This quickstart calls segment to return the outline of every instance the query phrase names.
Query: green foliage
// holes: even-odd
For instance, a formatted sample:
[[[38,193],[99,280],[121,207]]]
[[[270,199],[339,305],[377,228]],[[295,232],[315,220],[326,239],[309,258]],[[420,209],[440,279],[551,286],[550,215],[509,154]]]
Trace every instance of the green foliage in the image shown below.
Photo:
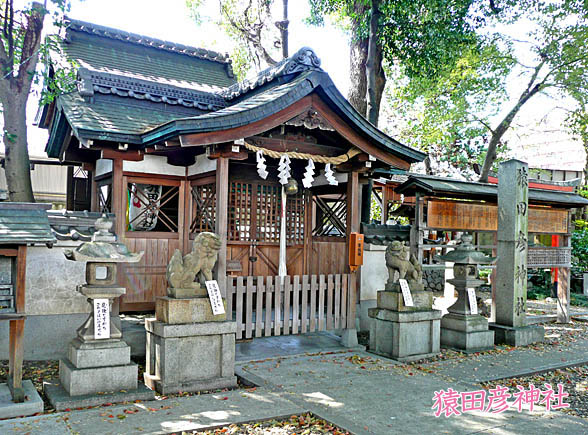
[[[584,227],[583,229],[575,231],[572,234],[571,245],[572,243],[572,266],[575,271],[580,272],[584,272],[588,271],[588,229]]]

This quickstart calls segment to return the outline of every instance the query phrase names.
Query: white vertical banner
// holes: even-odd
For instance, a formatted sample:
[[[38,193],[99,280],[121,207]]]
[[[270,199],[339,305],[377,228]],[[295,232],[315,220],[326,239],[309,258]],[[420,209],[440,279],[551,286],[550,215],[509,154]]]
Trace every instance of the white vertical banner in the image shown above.
[[[93,299],[94,309],[94,335],[95,339],[110,339],[110,323],[109,300],[107,299]]]
[[[403,296],[405,306],[410,307],[414,306],[413,300],[412,297],[408,283],[405,279],[399,279],[399,282]]]
[[[224,314],[225,310],[223,302],[222,297],[218,283],[215,279],[210,281],[206,281],[205,283],[209,297],[213,314],[214,315]]]
[[[474,288],[467,288],[467,290],[469,305],[471,313],[475,315],[478,314],[478,308],[475,290]]]

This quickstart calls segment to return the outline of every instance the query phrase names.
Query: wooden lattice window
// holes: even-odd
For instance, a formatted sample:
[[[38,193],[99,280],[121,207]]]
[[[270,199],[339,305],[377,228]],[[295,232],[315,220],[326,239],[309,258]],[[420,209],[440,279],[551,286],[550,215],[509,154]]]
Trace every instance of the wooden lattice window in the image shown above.
[[[101,213],[112,213],[112,180],[108,179],[103,181],[97,182],[97,189],[96,193],[97,195],[97,199],[98,211]]]
[[[190,226],[190,233],[211,232],[215,232],[216,206],[216,183],[210,183],[191,186],[192,206],[192,220]]]
[[[237,241],[241,240],[246,241],[250,241],[254,239],[255,235],[252,236],[250,232],[251,227],[252,185],[248,183],[232,182],[229,194],[229,202],[228,231],[229,240]]]
[[[261,183],[250,183],[232,182],[229,200],[229,240],[238,241],[254,241],[268,243],[279,243],[281,218],[280,219],[281,205],[281,186],[277,184]],[[302,194],[292,196],[288,196],[286,206],[286,217],[287,239],[289,244],[303,244],[304,232],[304,206]]]
[[[325,236],[338,237],[346,237],[346,231],[347,207],[346,194],[342,194],[337,196],[326,196],[313,195],[313,201],[316,206],[316,214],[315,225],[312,232],[313,236],[321,237]]]
[[[164,232],[178,232],[179,183],[168,184],[145,182],[136,180],[138,182],[130,182],[127,189],[128,197],[127,219],[128,219],[127,231]]]

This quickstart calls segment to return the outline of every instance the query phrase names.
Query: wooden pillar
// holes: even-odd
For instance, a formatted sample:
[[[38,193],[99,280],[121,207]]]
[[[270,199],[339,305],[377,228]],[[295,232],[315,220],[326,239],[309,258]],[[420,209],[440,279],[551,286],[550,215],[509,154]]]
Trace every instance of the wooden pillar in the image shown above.
[[[556,269],[557,270],[557,323],[570,323],[570,267]],[[571,238],[569,235],[560,236],[560,247],[571,248]]]
[[[113,230],[117,237],[118,241],[124,243],[124,236],[126,228],[127,188],[123,175],[123,159],[113,159],[112,183],[111,200],[111,212],[115,214],[115,224]],[[122,285],[126,266],[122,264],[117,267],[117,282]],[[112,316],[118,316],[120,309],[120,297],[114,299],[112,307]]]
[[[226,273],[227,251],[228,209],[229,183],[228,173],[229,169],[229,159],[224,157],[217,158],[216,181],[216,208],[215,231],[221,238],[221,248],[219,252],[216,268],[216,278],[219,284],[223,297],[226,297]]]
[[[304,193],[304,237],[303,244],[304,242],[303,253],[303,274],[311,275],[311,271],[312,251],[312,235],[313,223],[312,219],[313,215],[312,201],[312,197],[310,191],[306,190]]]
[[[348,174],[347,193],[347,212],[346,231],[347,235],[346,254],[346,258],[349,259],[349,241],[351,232],[359,232],[360,228],[360,214],[359,187],[358,172],[355,171]],[[356,320],[357,285],[358,275],[356,272],[352,272],[348,269],[350,274],[348,310],[347,323],[347,329],[351,329],[355,330]]]
[[[12,399],[15,403],[22,403],[25,399],[24,391],[22,387],[22,370],[24,353],[23,338],[24,334],[25,318],[9,320],[9,367],[8,386],[11,393]],[[26,256],[27,248],[25,244],[18,247],[17,256],[13,262],[12,277],[16,294],[15,301],[15,310],[17,314],[24,313],[25,309],[26,269]]]

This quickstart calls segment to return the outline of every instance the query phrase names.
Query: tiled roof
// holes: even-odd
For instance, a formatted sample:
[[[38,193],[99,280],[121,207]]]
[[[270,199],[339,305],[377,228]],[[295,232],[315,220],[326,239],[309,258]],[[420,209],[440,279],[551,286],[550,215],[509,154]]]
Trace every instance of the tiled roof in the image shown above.
[[[13,244],[18,245],[34,243],[42,243],[53,244],[56,240],[52,234],[49,224],[46,210],[52,206],[48,204],[2,202],[0,205],[0,245]]]
[[[194,89],[207,92],[216,92],[234,84],[236,80],[233,76],[229,63],[207,57],[190,55],[186,53],[167,49],[161,45],[140,44],[123,38],[114,38],[102,32],[81,31],[79,26],[70,25],[67,31],[66,38],[61,45],[62,54],[70,61],[74,61],[81,67],[92,71],[103,72],[125,77],[129,79],[138,79],[190,89]],[[127,33],[110,29],[116,34],[122,34]],[[89,25],[93,28],[101,28],[101,26]],[[83,25],[81,29],[90,29]]]

